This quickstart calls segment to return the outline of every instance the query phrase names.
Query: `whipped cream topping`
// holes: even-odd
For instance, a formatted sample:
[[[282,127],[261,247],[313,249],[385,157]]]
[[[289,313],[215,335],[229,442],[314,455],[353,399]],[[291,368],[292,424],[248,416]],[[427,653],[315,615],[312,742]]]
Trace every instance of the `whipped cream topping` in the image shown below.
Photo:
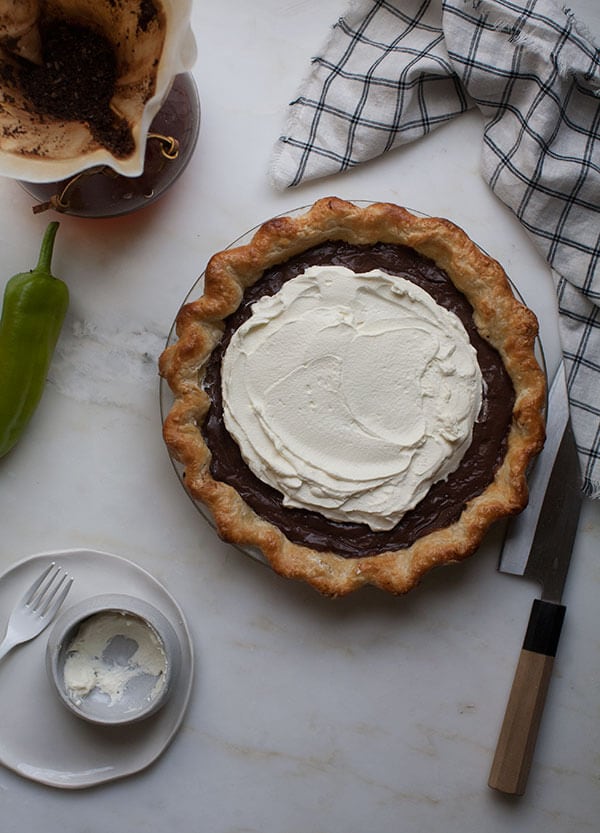
[[[253,474],[283,494],[283,505],[316,511],[333,520],[366,523],[373,531],[390,529],[425,496],[431,485],[455,471],[469,446],[482,399],[482,378],[475,351],[460,320],[411,281],[376,270],[358,274],[344,267],[315,265],[289,281],[274,296],[264,296],[253,305],[251,316],[234,333],[221,361],[224,422]]]

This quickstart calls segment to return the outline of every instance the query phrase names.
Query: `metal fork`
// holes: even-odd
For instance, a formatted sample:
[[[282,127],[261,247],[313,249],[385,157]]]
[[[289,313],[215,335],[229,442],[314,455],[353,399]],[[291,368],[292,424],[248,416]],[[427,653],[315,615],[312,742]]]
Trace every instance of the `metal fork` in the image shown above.
[[[0,660],[15,646],[30,640],[42,632],[54,618],[70,590],[73,580],[61,567],[52,562],[27,591],[11,613],[4,638],[0,645]]]

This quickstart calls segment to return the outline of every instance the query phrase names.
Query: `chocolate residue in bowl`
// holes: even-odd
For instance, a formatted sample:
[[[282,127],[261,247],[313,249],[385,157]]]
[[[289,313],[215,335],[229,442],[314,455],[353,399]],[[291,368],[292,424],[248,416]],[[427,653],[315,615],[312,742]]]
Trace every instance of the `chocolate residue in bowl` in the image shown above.
[[[82,122],[87,125],[94,139],[118,158],[126,158],[134,152],[135,145],[130,126],[127,121],[112,110],[111,104],[118,75],[115,51],[107,37],[90,27],[60,19],[41,20],[42,65],[38,65],[23,61],[18,65],[19,85],[35,114],[72,122]]]

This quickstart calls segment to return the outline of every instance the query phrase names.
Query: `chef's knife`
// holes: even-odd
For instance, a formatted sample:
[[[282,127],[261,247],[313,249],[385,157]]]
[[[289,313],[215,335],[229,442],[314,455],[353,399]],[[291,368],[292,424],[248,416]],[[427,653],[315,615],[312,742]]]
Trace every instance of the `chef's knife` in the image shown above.
[[[525,791],[562,625],[566,609],[561,600],[577,528],[582,499],[579,462],[569,416],[564,370],[561,364],[556,375],[549,395],[546,445],[534,470],[536,483],[531,483],[531,501],[526,510],[511,523],[500,559],[499,570],[537,580],[542,586],[541,599],[534,600],[488,782],[489,786],[504,793],[522,795]],[[527,546],[527,535],[531,540],[531,547]]]

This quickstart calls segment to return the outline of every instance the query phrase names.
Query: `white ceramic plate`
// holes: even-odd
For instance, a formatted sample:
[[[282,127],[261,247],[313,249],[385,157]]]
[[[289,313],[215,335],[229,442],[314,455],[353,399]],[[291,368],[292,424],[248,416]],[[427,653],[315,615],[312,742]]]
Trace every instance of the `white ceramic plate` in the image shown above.
[[[0,712],[0,762],[24,777],[48,785],[65,789],[78,789],[121,778],[139,771],[151,764],[165,749],[180,726],[189,700],[193,679],[193,652],[190,634],[182,611],[177,603],[161,584],[139,566],[119,556],[90,550],[69,550],[36,555],[17,563],[0,577],[0,631],[3,631],[11,609],[44,566],[55,560],[76,579],[63,609],[94,595],[118,592],[137,596],[155,605],[171,622],[180,640],[182,649],[182,672],[177,685],[161,710],[146,721],[123,728],[96,727],[72,715],[58,699],[46,674],[45,657],[48,630],[32,641],[14,649],[0,664],[0,685],[2,708]]]

